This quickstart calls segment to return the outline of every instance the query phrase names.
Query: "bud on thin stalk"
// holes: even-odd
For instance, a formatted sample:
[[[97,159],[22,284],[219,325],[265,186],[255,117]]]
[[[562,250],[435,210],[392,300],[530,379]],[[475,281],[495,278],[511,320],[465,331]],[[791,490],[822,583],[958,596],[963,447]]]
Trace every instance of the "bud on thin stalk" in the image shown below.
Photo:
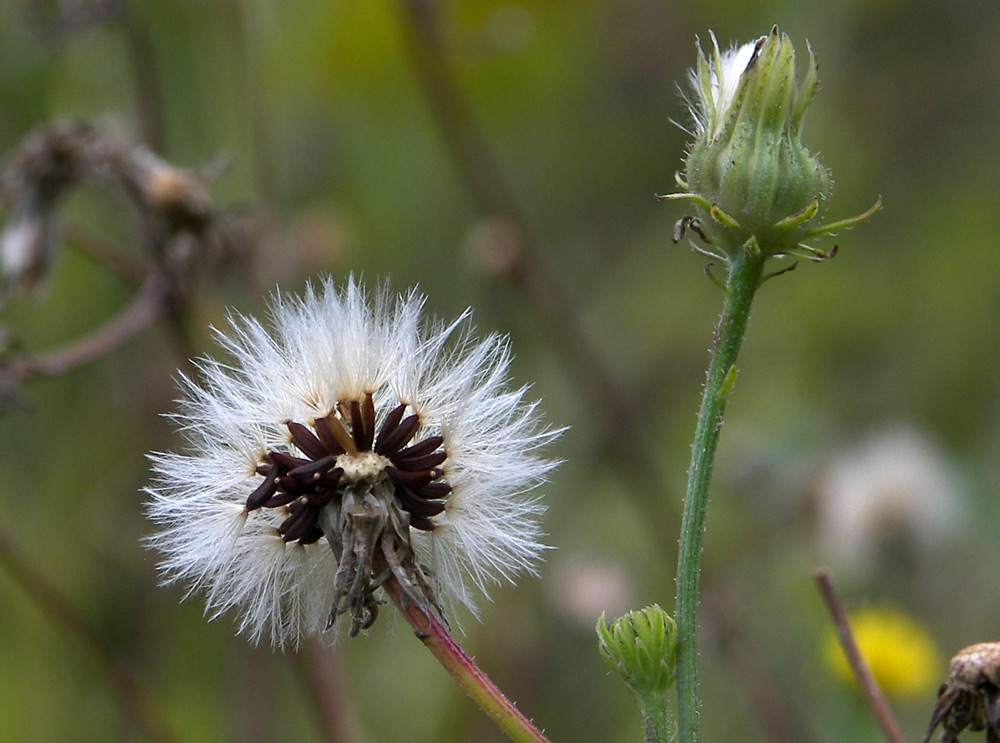
[[[688,104],[694,120],[691,142],[678,183],[684,191],[662,198],[692,202],[696,214],[681,217],[674,230],[675,243],[690,229],[708,248],[695,248],[726,265],[729,276],[721,284],[726,297],[713,348],[693,445],[678,554],[676,610],[677,642],[678,735],[681,743],[696,743],[699,739],[699,704],[697,658],[700,561],[712,472],[725,408],[736,380],[736,364],[756,291],[765,280],[789,271],[789,267],[765,274],[765,265],[771,257],[798,256],[820,261],[834,256],[837,246],[827,254],[805,242],[814,237],[831,234],[864,221],[880,209],[880,201],[862,216],[813,226],[832,187],[829,173],[801,142],[802,123],[817,86],[817,64],[810,49],[806,72],[799,82],[792,43],[775,28],[765,37],[722,53],[713,34],[710,55],[699,48],[697,64],[690,77],[694,92]]]
[[[615,671],[638,700],[643,718],[647,743],[665,743],[674,739],[674,733],[666,693],[676,680],[677,632],[673,618],[655,604],[642,610],[630,612],[608,625],[603,614],[598,621],[597,628],[600,654]]]

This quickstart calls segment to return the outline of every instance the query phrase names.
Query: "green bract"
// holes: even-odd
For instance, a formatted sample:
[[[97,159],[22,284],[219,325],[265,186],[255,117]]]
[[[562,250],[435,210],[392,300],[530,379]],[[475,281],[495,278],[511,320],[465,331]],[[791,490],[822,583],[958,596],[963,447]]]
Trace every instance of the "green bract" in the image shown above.
[[[676,680],[677,635],[674,620],[656,604],[641,610],[630,612],[608,626],[602,613],[597,625],[600,653],[634,693],[641,697],[654,693],[664,694]]]
[[[714,256],[730,260],[737,251],[748,250],[768,256],[793,254],[817,260],[830,256],[803,244],[805,239],[849,227],[876,212],[879,204],[862,216],[831,225],[810,227],[831,187],[830,174],[800,141],[802,123],[817,86],[817,64],[810,47],[807,71],[801,83],[797,80],[794,48],[789,38],[774,28],[769,35],[722,54],[713,34],[710,57],[699,46],[697,65],[690,75],[695,94],[690,106],[694,119],[694,140],[689,146],[684,172],[676,180],[686,192],[663,197],[692,201],[698,214],[678,222],[678,237],[690,226],[708,242],[720,248]]]

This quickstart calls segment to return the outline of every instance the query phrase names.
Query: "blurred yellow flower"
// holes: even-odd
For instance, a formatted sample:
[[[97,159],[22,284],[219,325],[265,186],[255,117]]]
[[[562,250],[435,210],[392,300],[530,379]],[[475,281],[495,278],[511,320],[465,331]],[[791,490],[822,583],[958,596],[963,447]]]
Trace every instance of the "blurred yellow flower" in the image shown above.
[[[849,618],[856,641],[876,680],[886,694],[898,697],[917,697],[933,692],[940,680],[943,664],[939,650],[932,637],[925,627],[909,615],[891,607],[881,606],[852,611]],[[843,680],[853,682],[853,675],[836,635],[831,631],[825,646],[825,657],[834,674]]]

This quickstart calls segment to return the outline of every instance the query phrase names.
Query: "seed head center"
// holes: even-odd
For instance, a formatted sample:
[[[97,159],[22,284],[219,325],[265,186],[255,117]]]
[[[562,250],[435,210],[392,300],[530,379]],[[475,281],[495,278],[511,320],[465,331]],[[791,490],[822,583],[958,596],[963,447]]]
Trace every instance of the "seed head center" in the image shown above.
[[[391,464],[390,459],[372,451],[362,451],[355,453],[343,453],[337,457],[336,466],[344,470],[342,478],[350,482],[366,482],[375,483],[382,477],[385,467]]]

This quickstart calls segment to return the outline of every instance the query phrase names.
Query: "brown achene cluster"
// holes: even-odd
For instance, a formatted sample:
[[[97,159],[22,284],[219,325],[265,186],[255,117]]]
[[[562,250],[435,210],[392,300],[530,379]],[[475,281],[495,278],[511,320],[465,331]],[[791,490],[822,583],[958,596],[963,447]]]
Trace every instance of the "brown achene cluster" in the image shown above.
[[[285,422],[294,445],[304,456],[269,450],[257,470],[265,479],[249,496],[245,505],[248,512],[263,508],[283,508],[287,516],[277,529],[284,541],[308,545],[325,536],[339,562],[328,629],[342,612],[352,614],[351,637],[373,625],[381,602],[373,593],[391,576],[397,579],[404,596],[426,609],[431,605],[441,613],[430,584],[428,569],[418,564],[410,539],[410,528],[431,532],[436,526],[431,519],[446,510],[444,500],[452,490],[440,467],[447,459],[442,435],[430,436],[408,446],[422,426],[418,415],[404,416],[407,404],[400,404],[385,416],[380,429],[376,432],[376,411],[371,393],[360,400],[341,401],[327,416],[315,419],[311,427],[295,421]]]

